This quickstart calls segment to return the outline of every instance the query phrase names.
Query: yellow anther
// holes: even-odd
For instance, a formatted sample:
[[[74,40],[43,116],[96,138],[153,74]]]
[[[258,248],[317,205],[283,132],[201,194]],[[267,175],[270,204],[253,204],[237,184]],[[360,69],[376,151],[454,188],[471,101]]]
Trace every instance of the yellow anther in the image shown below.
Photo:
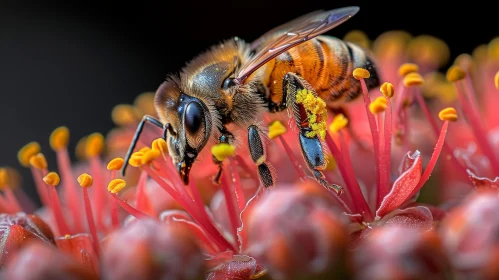
[[[62,126],[57,128],[51,133],[50,138],[50,145],[53,150],[56,151],[63,149],[67,147],[69,142],[69,130],[66,126]]]
[[[346,127],[348,124],[348,120],[343,114],[339,114],[334,117],[332,122],[329,127],[329,130],[335,133]]]
[[[124,160],[125,159],[117,157],[119,158],[115,158],[110,161],[109,162],[107,166],[107,170],[119,170],[123,167],[124,163]]]
[[[387,82],[385,82],[381,85],[380,90],[381,94],[382,93],[385,98],[389,98],[393,97],[394,93],[394,87],[391,83]]]
[[[93,177],[86,173],[84,173],[79,176],[78,176],[77,180],[80,186],[86,188],[92,186],[93,182]]]
[[[424,84],[424,80],[422,76],[418,73],[409,73],[404,77],[403,82],[405,87],[415,86],[419,86]]]
[[[489,48],[488,45],[483,44],[478,46],[472,51],[472,56],[477,63],[479,63],[479,64],[484,62],[487,61],[488,57],[488,52]]]
[[[145,92],[141,94],[137,96],[137,97],[134,101],[134,105],[142,115],[150,115],[155,116],[156,114],[156,110],[154,104],[154,99],[155,93],[153,92]]]
[[[18,155],[18,159],[21,165],[25,167],[29,167],[30,166],[29,159],[34,155],[39,153],[41,149],[39,144],[36,142],[30,142],[19,150]]]
[[[316,96],[313,92],[306,89],[302,89],[297,91],[296,97],[296,101],[298,104],[302,104],[306,112],[308,121],[308,126],[311,130],[304,135],[307,137],[318,137],[324,140],[326,133],[327,123],[326,125],[327,115],[327,109],[326,104],[321,98]]]
[[[385,111],[387,107],[387,99],[383,97],[379,97],[369,104],[369,109],[372,114],[377,114]]]
[[[32,156],[29,160],[30,165],[35,168],[42,170],[47,168],[48,165],[45,157],[42,153],[38,153],[38,154]]]
[[[449,107],[440,111],[438,115],[441,120],[444,121],[455,121],[459,118],[455,109],[451,107]]]
[[[499,60],[499,37],[495,37],[497,38],[492,39],[489,44],[488,47],[488,58],[491,60]]]
[[[126,104],[120,104],[115,106],[112,110],[111,116],[112,120],[116,125],[121,126],[134,125],[138,123],[140,119],[140,114],[136,108],[130,105]]]
[[[385,32],[376,38],[373,45],[373,49],[377,57],[388,59],[396,57],[401,57],[405,54],[407,47],[408,43],[412,37],[412,35],[404,31],[389,31]]]
[[[44,178],[43,176],[43,181],[48,185],[56,187],[54,186],[56,186],[60,183],[60,179],[59,175],[55,172],[49,172]]]
[[[494,77],[494,82],[496,89],[499,89],[499,71],[497,72],[496,73]]]
[[[268,135],[270,139],[274,139],[286,133],[287,132],[287,128],[279,121],[277,120],[275,121],[274,121],[270,124],[269,129]]]
[[[403,77],[410,73],[417,72],[419,71],[419,66],[413,63],[406,63],[402,65],[401,65],[398,70],[400,76]]]
[[[122,189],[126,187],[126,182],[122,179],[113,179],[108,185],[108,191],[112,193],[113,194],[120,192]]]
[[[0,190],[4,189],[10,183],[9,176],[8,172],[6,168],[0,168]]]
[[[150,150],[146,152],[145,152],[143,156],[142,157],[142,164],[148,164],[152,162],[154,160],[160,157],[161,155],[161,153],[159,151],[155,150]]]
[[[460,54],[459,57],[458,55],[454,61],[454,64],[460,67],[464,70],[469,73],[472,69],[474,62],[472,56],[468,54]]]
[[[138,150],[138,152],[145,153],[151,150],[151,148],[146,146],[147,147],[142,147],[142,148]]]
[[[356,78],[358,80],[362,79],[366,79],[370,77],[370,75],[369,71],[363,68],[356,68],[355,70],[354,68],[353,74],[354,78]]]
[[[445,42],[433,36],[426,35],[422,35],[415,38],[409,42],[408,52],[410,59],[419,65],[428,65],[433,68],[437,68],[442,66],[446,64],[450,57],[450,50]]]
[[[166,141],[162,138],[156,138],[152,143],[152,149],[161,153],[162,154],[166,154],[168,151],[168,149]]]
[[[144,153],[142,152],[136,152],[132,154],[128,163],[134,167],[139,167],[143,165],[143,159]]]
[[[358,30],[355,30],[348,32],[343,39],[344,41],[351,42],[365,49],[369,49],[370,45],[370,41],[367,35],[362,31]]]
[[[211,152],[214,157],[219,161],[223,161],[225,158],[230,157],[235,155],[235,146],[225,143],[220,143],[215,145],[211,148]]]
[[[103,152],[104,144],[104,138],[102,134],[98,133],[94,133],[90,135],[89,135],[86,140],[85,151],[86,157],[90,158],[93,157],[98,156]]]
[[[466,73],[463,71],[461,67],[454,65],[448,69],[446,76],[446,79],[450,82],[455,82],[463,79],[466,77]]]

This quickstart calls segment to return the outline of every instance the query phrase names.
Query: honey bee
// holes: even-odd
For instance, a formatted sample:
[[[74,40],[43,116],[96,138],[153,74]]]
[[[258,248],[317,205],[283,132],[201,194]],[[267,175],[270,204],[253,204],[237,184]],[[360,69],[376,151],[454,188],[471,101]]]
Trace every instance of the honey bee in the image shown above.
[[[366,68],[371,74],[371,79],[367,80],[367,86],[371,88],[379,85],[374,64],[366,51],[355,45],[330,36],[318,36],[343,23],[358,12],[359,7],[347,7],[328,11],[317,11],[307,14],[271,30],[252,43],[247,43],[237,37],[222,42],[195,58],[184,67],[177,76],[170,76],[158,88],[155,95],[155,105],[160,120],[145,116],[139,125],[126,157],[127,164],[146,121],[163,129],[169,153],[183,182],[188,185],[190,170],[198,155],[211,138],[218,143],[235,143],[234,135],[226,128],[230,124],[248,128],[248,142],[250,154],[257,167],[260,179],[265,188],[275,184],[270,164],[266,162],[261,128],[257,124],[264,112],[274,113],[288,110],[292,113],[299,131],[299,139],[303,156],[309,168],[318,182],[340,194],[343,188],[326,182],[322,171],[325,167],[326,162],[321,141],[317,135],[310,136],[311,129],[302,105],[296,102],[296,93],[305,89],[322,99],[330,108],[338,108],[359,96],[361,92],[360,83],[352,77],[353,70],[358,67]],[[220,177],[222,170],[221,162],[214,158],[214,162],[220,166],[216,179]],[[121,172],[125,172],[126,164]]]

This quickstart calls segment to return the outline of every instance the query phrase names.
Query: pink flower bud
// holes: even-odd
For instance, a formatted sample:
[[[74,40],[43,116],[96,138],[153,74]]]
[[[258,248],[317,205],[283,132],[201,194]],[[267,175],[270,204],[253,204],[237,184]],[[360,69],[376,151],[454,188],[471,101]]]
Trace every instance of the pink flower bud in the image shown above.
[[[342,279],[346,270],[344,259],[348,237],[344,224],[335,210],[331,206],[332,204],[325,193],[310,186],[304,187],[296,187],[288,188],[279,188],[266,193],[257,201],[248,214],[248,220],[246,225],[248,230],[248,251],[250,255],[255,257],[264,267],[268,268],[270,275],[273,279],[309,279],[309,277],[327,277],[327,279]]]
[[[101,273],[105,279],[202,279],[204,274],[203,263],[203,256],[196,241],[192,237],[191,233],[179,224],[171,225],[166,225],[158,221],[150,220],[137,220],[124,228],[113,233],[108,239],[103,242],[103,251]]]

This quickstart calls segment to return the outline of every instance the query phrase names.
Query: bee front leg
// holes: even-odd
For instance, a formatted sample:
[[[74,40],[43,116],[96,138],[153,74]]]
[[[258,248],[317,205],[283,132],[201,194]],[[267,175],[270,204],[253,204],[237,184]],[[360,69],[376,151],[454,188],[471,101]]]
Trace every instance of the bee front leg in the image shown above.
[[[322,171],[325,169],[327,163],[325,157],[325,153],[321,139],[325,134],[327,115],[327,111],[325,102],[317,96],[317,94],[306,80],[294,73],[288,73],[284,76],[283,85],[283,93],[287,98],[286,103],[291,111],[296,122],[299,132],[299,138],[302,154],[308,167],[312,172],[317,182],[323,186],[334,191],[339,195],[343,192],[343,188],[338,185],[328,183]]]
[[[234,137],[233,134],[228,131],[224,126],[220,131],[221,134],[218,139],[218,144],[223,143],[230,144],[234,141]],[[218,170],[216,174],[213,179],[213,183],[217,185],[221,184],[221,179],[223,168],[222,161],[218,160],[214,155],[212,155],[212,159],[214,164],[218,165]]]

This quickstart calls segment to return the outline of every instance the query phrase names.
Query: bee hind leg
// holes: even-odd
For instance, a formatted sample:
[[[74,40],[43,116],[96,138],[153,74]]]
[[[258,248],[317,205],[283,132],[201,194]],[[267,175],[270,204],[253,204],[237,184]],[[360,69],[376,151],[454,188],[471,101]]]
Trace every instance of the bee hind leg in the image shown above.
[[[322,171],[325,169],[327,163],[325,157],[325,152],[319,131],[314,131],[310,113],[307,109],[307,104],[302,100],[298,103],[297,95],[307,94],[309,99],[315,99],[319,102],[323,101],[319,98],[314,90],[307,81],[294,73],[288,73],[284,76],[283,85],[283,92],[286,94],[288,107],[291,111],[294,119],[299,130],[299,140],[302,154],[307,165],[317,182],[323,186],[334,191],[339,195],[343,193],[343,188],[339,185],[328,183]],[[321,116],[315,115],[315,124]]]

